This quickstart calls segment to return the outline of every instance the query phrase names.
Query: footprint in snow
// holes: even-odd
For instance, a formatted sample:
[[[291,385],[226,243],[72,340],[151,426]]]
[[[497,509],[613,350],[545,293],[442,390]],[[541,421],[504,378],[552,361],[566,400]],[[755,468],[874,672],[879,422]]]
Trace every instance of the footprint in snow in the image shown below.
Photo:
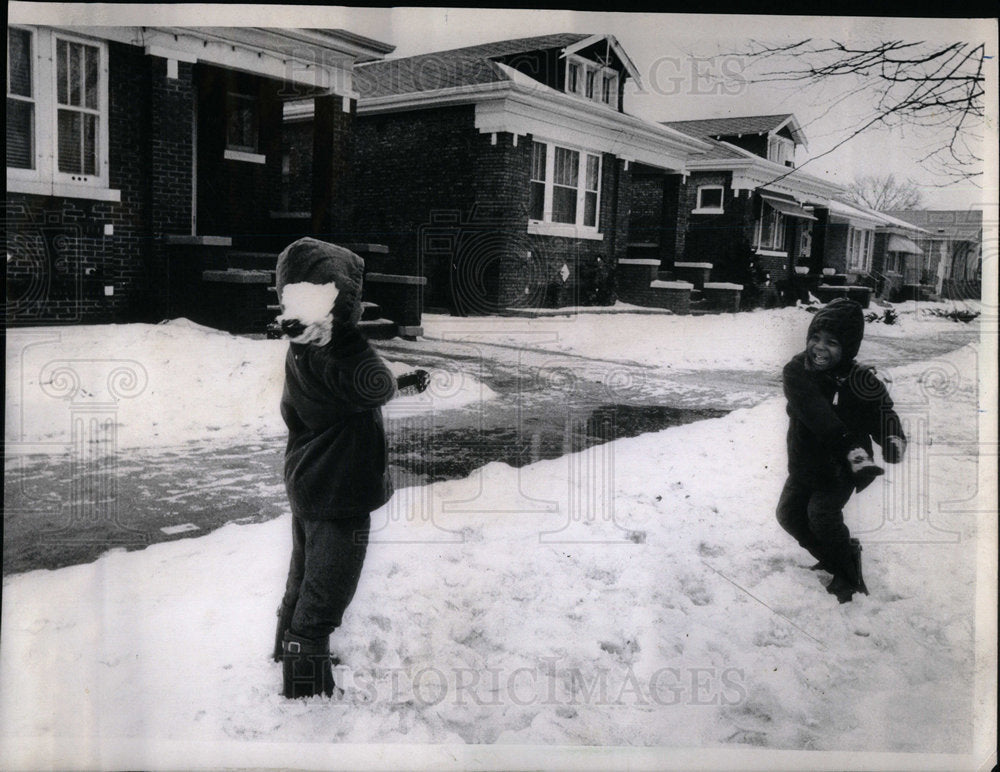
[[[694,605],[699,606],[709,605],[713,602],[714,597],[710,590],[700,578],[687,577],[681,580],[681,589],[684,594]]]

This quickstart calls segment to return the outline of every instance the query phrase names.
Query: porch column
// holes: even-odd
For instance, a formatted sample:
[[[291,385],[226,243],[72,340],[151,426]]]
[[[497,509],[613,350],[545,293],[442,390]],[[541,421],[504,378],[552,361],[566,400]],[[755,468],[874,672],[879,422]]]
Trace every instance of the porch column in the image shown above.
[[[317,236],[343,240],[350,237],[350,229],[353,218],[353,190],[351,165],[352,153],[352,128],[355,106],[349,102],[345,105],[343,97],[333,94],[314,98],[313,149],[312,230]]]
[[[150,54],[147,94],[150,106],[148,128],[149,144],[146,157],[149,163],[149,219],[152,238],[147,246],[150,252],[148,266],[149,295],[145,311],[149,318],[159,320],[168,315],[171,304],[167,296],[170,283],[170,266],[164,236],[188,235],[193,234],[194,138],[195,85],[193,63],[173,60]]]

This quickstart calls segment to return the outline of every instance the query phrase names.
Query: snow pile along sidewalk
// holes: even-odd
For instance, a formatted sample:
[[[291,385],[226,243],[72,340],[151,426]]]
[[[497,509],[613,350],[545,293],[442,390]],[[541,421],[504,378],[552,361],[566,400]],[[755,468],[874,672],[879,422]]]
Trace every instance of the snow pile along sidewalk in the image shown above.
[[[177,446],[190,441],[251,442],[286,435],[278,407],[283,385],[287,340],[257,340],[230,334],[180,319],[155,325],[133,324],[10,330],[7,336],[5,427],[8,453],[63,453],[71,438],[73,410],[87,411],[87,417],[113,421],[117,449]],[[426,396],[402,396],[392,402],[392,416],[424,411],[429,398],[439,411],[494,398],[493,391],[466,374],[431,370],[432,380]],[[412,368],[403,364],[388,362],[397,375]]]
[[[969,346],[928,367],[899,368],[892,393],[914,435],[908,459],[848,505],[848,522],[865,544],[865,575],[872,594],[840,607],[806,566],[812,561],[775,523],[773,511],[784,476],[784,404],[780,398],[724,417],[619,441],[519,469],[492,463],[466,479],[400,491],[374,518],[374,540],[356,598],[331,644],[342,660],[343,700],[285,701],[280,696],[280,667],[268,658],[290,541],[288,516],[259,525],[230,525],[201,538],[156,545],[139,552],[107,554],[95,563],[10,577],[4,582],[0,714],[3,768],[165,764],[168,757],[122,756],[123,743],[230,743],[185,749],[226,749],[221,761],[235,766],[268,743],[489,743],[968,752],[972,725],[976,520],[957,503],[976,493],[976,348]],[[336,744],[321,751],[330,768],[343,765]],[[279,754],[276,763],[294,767],[296,758]]]

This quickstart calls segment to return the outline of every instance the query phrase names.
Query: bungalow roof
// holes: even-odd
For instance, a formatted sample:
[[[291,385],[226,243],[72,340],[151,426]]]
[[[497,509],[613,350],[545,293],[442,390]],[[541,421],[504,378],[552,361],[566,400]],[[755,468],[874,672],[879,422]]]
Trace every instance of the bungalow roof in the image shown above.
[[[496,65],[495,59],[527,52],[569,47],[594,36],[580,33],[559,33],[501,41],[401,58],[363,64],[356,68],[355,86],[363,99],[465,86],[470,86],[509,80],[509,75]]]
[[[778,131],[788,124],[797,142],[804,143],[804,139],[801,135],[801,130],[791,113],[783,114],[702,119],[679,121],[668,121],[663,124],[699,138],[714,138],[730,136],[765,134]]]

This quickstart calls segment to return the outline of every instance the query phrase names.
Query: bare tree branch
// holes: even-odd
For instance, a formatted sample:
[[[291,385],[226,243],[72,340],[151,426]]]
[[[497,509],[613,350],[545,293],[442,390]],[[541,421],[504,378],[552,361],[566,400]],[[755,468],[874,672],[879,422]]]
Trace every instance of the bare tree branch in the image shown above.
[[[744,50],[727,54],[746,57],[751,65],[738,76],[743,84],[786,83],[804,90],[824,88],[824,115],[849,98],[867,93],[873,112],[858,119],[845,137],[822,155],[827,155],[866,130],[877,126],[947,129],[937,146],[921,159],[946,180],[943,185],[956,180],[974,181],[982,175],[982,158],[976,147],[984,117],[984,44],[960,42],[933,44],[923,41],[886,40],[865,45],[850,44],[837,40],[821,41],[808,38],[786,44],[769,45],[751,39]],[[826,97],[831,87],[838,89],[838,97]]]

